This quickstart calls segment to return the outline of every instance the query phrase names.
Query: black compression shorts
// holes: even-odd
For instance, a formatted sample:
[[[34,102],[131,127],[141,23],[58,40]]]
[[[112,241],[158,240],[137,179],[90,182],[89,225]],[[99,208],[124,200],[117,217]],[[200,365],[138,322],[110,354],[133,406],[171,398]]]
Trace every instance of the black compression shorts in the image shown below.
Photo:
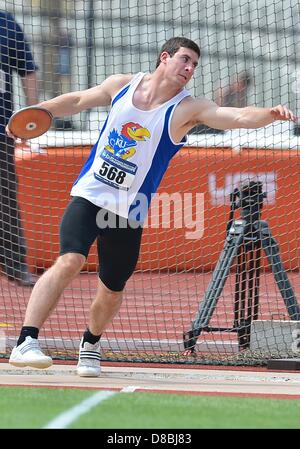
[[[103,209],[80,197],[74,197],[69,204],[65,211],[61,222],[60,231],[60,255],[72,252],[81,254],[87,257],[91,246],[97,237],[97,245],[99,261],[99,277],[106,287],[113,291],[122,291],[127,281],[133,273],[138,259],[143,228],[136,223],[128,224],[128,220]],[[103,220],[107,224],[103,227]]]

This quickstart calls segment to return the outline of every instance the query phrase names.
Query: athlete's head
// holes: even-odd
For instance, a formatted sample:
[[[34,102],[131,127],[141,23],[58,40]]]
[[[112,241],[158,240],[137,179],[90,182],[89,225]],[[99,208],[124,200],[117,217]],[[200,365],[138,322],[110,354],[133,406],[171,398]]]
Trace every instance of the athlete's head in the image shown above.
[[[178,52],[178,50],[182,47],[187,48],[193,50],[200,58],[200,49],[198,45],[193,41],[187,38],[183,37],[174,37],[165,42],[161,49],[157,59],[156,68],[160,65],[161,61],[161,57],[162,53],[167,52],[171,58],[172,57]]]

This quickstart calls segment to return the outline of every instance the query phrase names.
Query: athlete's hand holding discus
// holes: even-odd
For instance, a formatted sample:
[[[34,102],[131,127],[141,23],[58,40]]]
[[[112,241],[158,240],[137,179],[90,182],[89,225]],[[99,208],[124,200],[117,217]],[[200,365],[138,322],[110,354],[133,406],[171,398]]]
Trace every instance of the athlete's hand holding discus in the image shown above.
[[[9,137],[15,140],[18,138],[24,141],[32,139],[38,137],[46,132],[51,126],[53,117],[51,113],[46,109],[38,106],[29,106],[31,107],[24,108],[14,113],[10,118],[8,123],[6,127],[6,132]]]

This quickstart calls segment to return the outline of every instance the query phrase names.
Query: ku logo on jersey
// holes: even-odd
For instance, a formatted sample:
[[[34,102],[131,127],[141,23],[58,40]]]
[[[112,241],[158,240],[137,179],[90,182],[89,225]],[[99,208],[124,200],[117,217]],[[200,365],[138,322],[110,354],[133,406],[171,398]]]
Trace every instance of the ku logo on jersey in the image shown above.
[[[116,156],[125,159],[131,158],[135,154],[136,150],[135,147],[138,141],[145,141],[146,138],[150,138],[151,135],[148,129],[143,127],[137,123],[129,122],[123,125],[120,133],[114,128],[110,133],[108,137],[108,145],[105,146],[105,149]]]

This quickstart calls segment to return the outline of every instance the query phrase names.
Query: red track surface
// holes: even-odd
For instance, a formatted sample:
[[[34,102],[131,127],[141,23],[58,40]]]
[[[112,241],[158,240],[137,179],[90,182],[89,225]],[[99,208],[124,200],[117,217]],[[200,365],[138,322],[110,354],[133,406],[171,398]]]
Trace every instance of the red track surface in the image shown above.
[[[136,273],[127,284],[125,298],[120,312],[106,332],[105,337],[117,339],[160,340],[182,340],[182,332],[188,330],[197,310],[199,302],[203,297],[206,288],[211,278],[211,273],[198,274],[152,273]],[[49,338],[61,337],[79,339],[87,324],[89,307],[97,286],[97,274],[81,273],[65,291],[56,310],[46,324],[40,335],[45,335]],[[0,279],[0,297],[1,327],[9,337],[18,335],[31,289],[19,287],[14,283],[8,282],[3,275]],[[260,310],[259,319],[288,319],[287,310],[276,285],[272,273],[263,273],[261,277],[260,298]],[[228,279],[211,320],[210,325],[217,326],[232,326],[233,316],[234,277],[232,274]],[[205,339],[236,339],[236,334],[223,333],[205,333]],[[297,273],[288,273],[289,277],[296,293],[300,299],[300,280]]]

